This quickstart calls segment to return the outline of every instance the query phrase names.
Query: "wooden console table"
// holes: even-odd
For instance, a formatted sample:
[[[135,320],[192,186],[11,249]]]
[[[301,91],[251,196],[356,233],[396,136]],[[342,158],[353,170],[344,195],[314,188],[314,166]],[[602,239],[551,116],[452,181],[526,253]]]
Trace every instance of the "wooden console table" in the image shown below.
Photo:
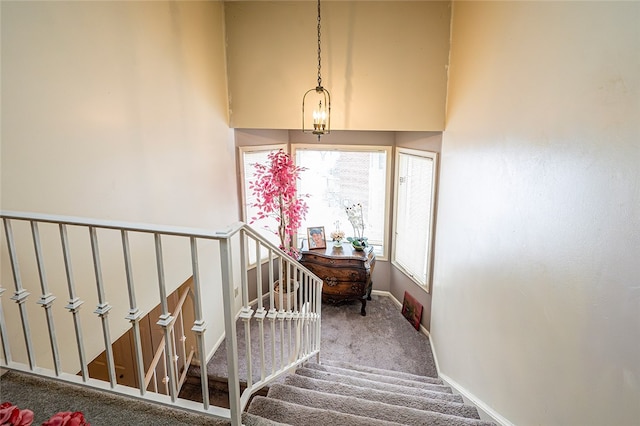
[[[372,281],[371,277],[375,264],[375,255],[372,247],[366,247],[364,251],[356,251],[349,242],[345,242],[339,247],[334,246],[331,241],[327,241],[327,247],[322,249],[310,249],[302,247],[300,263],[323,280],[322,301],[328,303],[337,303],[347,300],[360,300],[362,304],[361,315],[366,316],[366,302],[371,299]]]

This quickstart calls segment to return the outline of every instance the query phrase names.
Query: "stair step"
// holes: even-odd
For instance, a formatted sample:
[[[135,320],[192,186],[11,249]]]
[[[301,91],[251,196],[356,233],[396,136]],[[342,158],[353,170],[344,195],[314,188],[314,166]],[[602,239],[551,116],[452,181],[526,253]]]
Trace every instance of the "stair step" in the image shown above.
[[[246,412],[242,412],[242,422],[243,426],[287,426],[287,424],[278,422],[253,414]]]
[[[443,384],[443,381],[439,378],[425,376],[393,370],[377,368],[358,364],[355,364],[343,361],[323,360],[321,364],[327,366],[337,367],[340,368],[367,373],[383,375],[387,375],[393,377],[416,381],[421,381],[426,383]]]
[[[425,425],[438,426],[461,426],[482,425],[487,423],[478,420],[404,407],[348,396],[320,392],[287,385],[277,384],[271,387],[267,397],[305,406],[322,409],[329,408],[337,412],[393,422],[409,426],[421,426]]]
[[[436,384],[420,382],[391,377],[386,375],[379,375],[352,371],[336,367],[331,367],[315,364],[309,364],[304,367],[313,369],[331,374],[335,374],[345,376],[364,379],[377,382],[398,385],[406,387],[410,387],[431,390],[446,393],[452,393],[451,387],[441,384]]]
[[[305,365],[305,367],[330,372],[334,372],[338,374],[348,375],[382,382],[399,384],[407,386],[420,387],[424,384],[430,384],[444,386],[441,379],[414,375],[386,370],[377,369],[377,372],[369,372],[342,367],[322,364],[309,363]],[[408,382],[415,384],[416,385],[409,385]]]
[[[463,402],[461,395],[454,395],[450,388],[441,386],[424,384],[422,388],[387,383],[333,373],[307,368],[300,368],[295,372],[297,374],[321,380],[331,381],[375,389],[429,398],[457,402]],[[436,387],[436,389],[430,388],[431,387]]]
[[[376,401],[394,405],[447,414],[476,419],[480,419],[476,407],[458,402],[453,402],[409,395],[404,395],[392,392],[367,388],[334,382],[319,380],[300,375],[290,375],[285,379],[284,384],[327,393],[332,394],[357,397],[371,401]]]
[[[303,406],[272,398],[258,396],[254,398],[249,406],[248,412],[255,415],[274,421],[297,426],[325,426],[329,425],[354,426],[396,426],[400,423],[391,422],[348,414],[325,409],[321,409]]]

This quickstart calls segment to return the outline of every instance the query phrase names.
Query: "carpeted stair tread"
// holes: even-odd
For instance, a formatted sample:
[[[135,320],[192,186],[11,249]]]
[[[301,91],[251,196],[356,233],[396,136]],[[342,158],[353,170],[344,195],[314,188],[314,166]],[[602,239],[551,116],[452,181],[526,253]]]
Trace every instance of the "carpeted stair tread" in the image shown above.
[[[405,395],[389,391],[366,388],[335,382],[314,379],[309,377],[294,374],[289,376],[285,379],[284,384],[317,391],[334,394],[362,398],[371,401],[376,401],[399,406],[431,411],[475,419],[480,419],[477,409],[473,406],[457,402],[453,402],[409,395]]]
[[[276,384],[271,387],[268,394],[268,398],[273,398],[307,407],[320,408],[318,409],[330,408],[334,411],[398,423],[409,426],[473,426],[487,425],[487,423],[479,420],[404,407],[363,399],[352,396],[329,394],[312,390],[286,385]]]
[[[367,373],[385,375],[398,378],[428,383],[439,384],[443,383],[441,379],[436,377],[425,376],[399,371],[388,369],[384,369],[341,361],[329,360],[323,360],[322,365],[335,367]]]
[[[463,398],[459,395],[454,395],[449,387],[446,391],[439,390],[427,389],[426,386],[437,386],[435,385],[425,385],[425,388],[410,387],[364,379],[350,376],[336,374],[308,368],[297,368],[296,374],[321,380],[331,381],[358,386],[410,395],[419,396],[435,399],[459,402],[463,402]]]
[[[245,426],[287,426],[287,424],[278,422],[262,417],[246,412],[242,412],[242,425]]]
[[[312,363],[309,363],[304,367],[321,371],[332,374],[335,374],[385,383],[398,385],[406,387],[411,387],[430,390],[447,393],[453,393],[450,387],[443,384],[436,384],[413,381],[400,378],[396,378],[386,375],[373,374],[360,372],[337,367],[326,366]]]
[[[325,426],[329,425],[350,426],[396,426],[400,423],[391,422],[348,414],[325,409],[312,408],[268,397],[255,396],[248,408],[249,413],[274,421],[297,426]]]
[[[422,387],[423,384],[427,384],[444,386],[442,380],[438,378],[433,378],[424,376],[408,375],[404,375],[399,372],[392,372],[388,370],[379,370],[376,372],[368,372],[341,367],[323,364],[307,363],[305,367],[335,373],[385,382],[399,384],[406,386]]]

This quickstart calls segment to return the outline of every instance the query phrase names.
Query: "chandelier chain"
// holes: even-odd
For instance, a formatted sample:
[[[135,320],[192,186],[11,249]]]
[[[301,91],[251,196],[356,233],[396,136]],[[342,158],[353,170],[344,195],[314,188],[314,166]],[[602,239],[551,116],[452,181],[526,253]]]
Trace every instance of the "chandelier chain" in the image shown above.
[[[317,23],[318,45],[318,87],[322,87],[321,66],[321,13],[320,0],[318,0],[318,14]]]

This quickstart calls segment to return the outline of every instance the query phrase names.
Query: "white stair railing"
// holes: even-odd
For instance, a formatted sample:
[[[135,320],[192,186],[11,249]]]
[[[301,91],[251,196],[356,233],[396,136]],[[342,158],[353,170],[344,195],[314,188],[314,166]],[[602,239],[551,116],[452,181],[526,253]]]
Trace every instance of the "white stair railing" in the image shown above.
[[[170,394],[169,379],[167,375],[167,368],[173,368],[175,377],[177,377],[177,390],[179,392],[186,379],[188,368],[196,351],[192,347],[187,354],[185,329],[184,324],[184,313],[183,308],[187,297],[192,293],[190,288],[186,288],[182,293],[178,302],[173,311],[173,316],[178,329],[174,326],[172,330],[172,337],[176,350],[176,354],[171,362],[171,364],[167,365],[165,338],[164,335],[158,345],[151,363],[146,369],[146,373],[144,377],[145,389],[149,390],[150,384],[154,392],[159,392],[168,395]]]
[[[292,368],[319,354],[320,348],[321,280],[245,224],[239,223],[219,232],[186,228],[135,224],[89,219],[2,211],[2,264],[9,263],[10,268],[3,267],[0,285],[0,367],[49,377],[230,420],[232,425],[241,425],[241,414],[252,394]],[[191,275],[193,281],[194,322],[191,329],[196,337],[196,358],[201,366],[202,404],[178,397],[179,372],[174,366],[178,351],[173,337],[177,314],[168,311],[167,294],[174,289],[173,281],[181,283]],[[143,312],[135,296],[142,294],[148,302],[150,293],[160,302],[161,310],[157,323],[165,332],[163,360],[166,366],[167,395],[146,391],[140,324]],[[226,346],[230,409],[210,405],[207,372],[207,352],[213,349],[204,343],[219,341],[224,336]],[[118,384],[114,360],[112,331],[119,335],[131,329],[138,387],[134,389]],[[241,321],[245,342],[246,389],[240,394],[237,317]],[[89,377],[88,359],[105,351],[108,382]],[[298,289],[285,299],[282,292],[275,296],[274,281],[283,282],[283,277],[289,278]],[[95,299],[97,322],[80,309],[87,299]],[[2,296],[8,286],[13,286],[15,306],[3,306]],[[223,314],[213,313],[210,307],[221,305],[211,294],[217,294],[221,289]],[[257,359],[253,359],[251,332],[259,333]],[[33,309],[37,304],[43,307],[47,328],[30,326],[42,322],[42,315]],[[68,298],[66,313],[54,304],[58,297]],[[41,297],[34,303],[29,302],[30,291],[39,291]],[[146,246],[139,240],[153,236],[153,245]],[[199,250],[206,253],[204,263],[200,263]],[[117,300],[112,306],[107,300],[107,295]],[[213,327],[208,327],[207,320],[216,322]],[[112,313],[123,313],[120,317],[112,317]],[[95,337],[101,333],[102,343]],[[206,265],[207,273],[199,271]],[[210,328],[219,330],[215,336]]]

